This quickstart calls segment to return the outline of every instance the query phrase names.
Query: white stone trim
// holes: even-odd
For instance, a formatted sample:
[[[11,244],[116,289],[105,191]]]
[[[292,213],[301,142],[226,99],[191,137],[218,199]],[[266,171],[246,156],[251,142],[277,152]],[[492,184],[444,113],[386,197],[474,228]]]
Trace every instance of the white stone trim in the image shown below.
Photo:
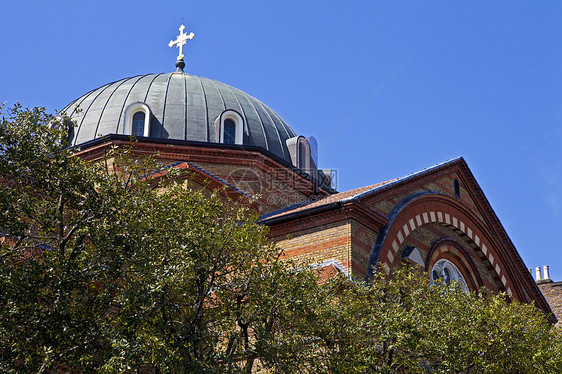
[[[317,269],[326,267],[330,265],[332,265],[338,270],[344,274],[347,278],[350,278],[349,272],[343,265],[343,264],[334,259],[329,259],[331,260],[327,260],[320,263],[314,263],[310,265],[312,269]]]
[[[404,236],[403,236],[401,231],[400,230],[397,234],[397,237],[400,244],[402,244],[404,241]]]
[[[385,262],[383,265],[383,269],[387,275],[390,274],[390,266]]]
[[[224,143],[224,122],[226,119],[230,119],[234,122],[235,126],[235,137],[234,144],[240,145],[243,144],[243,134],[244,122],[242,116],[237,112],[233,110],[226,110],[215,120],[216,132],[216,142],[220,143]]]
[[[394,262],[394,257],[390,251],[387,256],[388,260],[392,263]]]
[[[416,226],[413,218],[412,217],[409,221],[410,227],[410,231],[411,231],[415,230]]]
[[[432,283],[434,283],[438,280],[434,278],[434,271],[438,277],[448,284],[451,282],[456,282],[460,286],[463,291],[468,292],[469,290],[467,283],[462,274],[456,265],[452,262],[446,259],[439,259],[433,266],[430,273]],[[450,279],[446,279],[446,275],[447,273]]]
[[[474,230],[468,226],[462,221],[456,217],[439,211],[428,211],[417,215],[409,219],[407,223],[400,228],[395,235],[392,242],[392,250],[386,255],[391,266],[396,257],[391,252],[397,253],[401,244],[406,240],[409,234],[422,225],[435,222],[452,226],[456,229],[458,233],[464,233],[469,239],[473,240],[471,246],[480,250],[489,261],[492,269],[500,280],[506,285],[503,280],[506,279],[498,263],[494,263],[495,259],[493,255],[489,252],[487,247],[479,236],[475,234]]]
[[[417,247],[413,247],[409,255],[402,258],[410,260],[419,265],[423,267],[425,267],[425,263],[422,257],[418,248]]]
[[[410,231],[408,227],[408,223],[407,223],[403,225],[403,230],[406,238],[410,233]]]
[[[298,136],[285,140],[288,148],[291,161],[293,165],[309,174],[312,174],[312,165],[311,150],[310,145],[306,138],[302,136]],[[300,165],[301,158],[304,161],[304,165]],[[304,155],[301,157],[301,153],[304,148]]]
[[[139,112],[143,112],[145,116],[145,120],[143,132],[144,137],[150,137],[150,123],[151,113],[150,109],[146,103],[140,102],[136,102],[129,105],[125,111],[124,124],[123,134],[128,135],[132,135],[133,127],[133,116]]]

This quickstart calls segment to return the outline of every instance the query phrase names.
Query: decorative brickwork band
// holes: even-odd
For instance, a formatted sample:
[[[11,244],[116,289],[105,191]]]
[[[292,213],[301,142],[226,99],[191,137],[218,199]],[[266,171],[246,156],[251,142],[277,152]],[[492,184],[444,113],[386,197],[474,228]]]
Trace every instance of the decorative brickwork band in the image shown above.
[[[493,277],[497,288],[510,294],[517,292],[519,296],[524,297],[523,293],[519,286],[511,281],[512,275],[508,273],[509,265],[505,263],[509,260],[505,252],[495,237],[490,234],[490,230],[480,218],[469,208],[465,206],[458,200],[439,193],[422,193],[407,199],[403,204],[397,204],[398,209],[392,213],[392,217],[383,233],[384,237],[379,239],[378,259],[384,269],[387,273],[400,256],[399,251],[405,241],[412,232],[423,225],[437,224],[447,227],[462,237],[465,242],[472,248]],[[474,287],[480,287],[482,282],[477,280],[472,277],[468,277],[473,279]]]

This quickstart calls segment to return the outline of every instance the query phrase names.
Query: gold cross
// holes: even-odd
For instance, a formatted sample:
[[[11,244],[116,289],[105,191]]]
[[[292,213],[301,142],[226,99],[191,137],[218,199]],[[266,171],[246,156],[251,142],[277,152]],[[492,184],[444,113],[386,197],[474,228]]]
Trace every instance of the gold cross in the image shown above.
[[[179,27],[180,35],[178,35],[176,40],[174,42],[173,40],[169,42],[169,47],[174,47],[172,46],[177,45],[179,48],[179,54],[177,58],[178,61],[183,60],[184,56],[183,51],[183,45],[185,45],[187,40],[193,39],[194,35],[193,31],[188,35],[184,33],[185,28],[184,24]]]

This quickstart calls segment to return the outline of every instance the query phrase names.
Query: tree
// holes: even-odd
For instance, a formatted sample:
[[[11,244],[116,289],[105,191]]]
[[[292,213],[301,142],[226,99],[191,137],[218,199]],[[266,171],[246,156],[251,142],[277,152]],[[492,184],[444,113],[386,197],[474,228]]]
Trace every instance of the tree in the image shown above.
[[[321,283],[318,271],[305,264],[282,259],[282,253],[267,241],[267,229],[257,223],[256,213],[205,189],[191,189],[188,176],[171,167],[165,178],[155,179],[150,172],[166,167],[153,159],[138,159],[133,148],[110,150],[103,161],[91,164],[80,159],[66,145],[70,124],[47,115],[42,109],[24,109],[18,106],[4,112],[0,133],[0,372],[92,372],[249,373],[263,369],[273,373],[351,373],[376,372],[489,373],[562,372],[560,337],[535,307],[511,301],[504,295],[465,293],[453,286],[431,285],[425,273],[412,268],[394,269],[389,277],[381,271],[372,284],[355,284],[342,275]]]
[[[55,365],[93,369],[96,355],[104,356],[102,347],[109,344],[102,332],[107,309],[118,286],[119,268],[122,264],[117,253],[112,252],[113,247],[100,242],[94,236],[96,225],[112,216],[118,208],[117,199],[105,192],[113,188],[110,176],[102,173],[96,165],[86,167],[82,160],[72,157],[64,145],[68,130],[64,123],[55,121],[40,108],[25,110],[17,106],[4,116],[0,128],[0,218],[3,240],[0,256],[2,263],[0,270],[0,355],[0,370],[10,372],[32,371],[45,372],[52,371]]]
[[[294,297],[286,292],[315,283],[311,271],[297,271],[289,263],[280,261],[278,251],[266,241],[266,227],[257,224],[255,213],[232,202],[221,201],[217,194],[190,189],[180,174],[161,181],[158,191],[148,173],[157,163],[136,160],[133,150],[111,152],[103,162],[92,164],[73,156],[65,143],[69,125],[45,114],[42,109],[25,110],[17,106],[3,118],[0,130],[0,217],[2,236],[0,280],[0,370],[8,372],[96,371],[121,372],[130,368],[150,368],[159,372],[250,372],[258,358],[273,361],[275,355],[267,353],[265,341],[272,336],[278,315],[295,308],[288,305]]]
[[[332,283],[329,293],[330,307],[319,311],[318,322],[312,325],[311,335],[318,336],[326,348],[329,372],[362,373],[366,372],[381,373],[555,373],[562,372],[561,343],[559,331],[550,325],[540,310],[531,305],[520,304],[504,294],[492,294],[484,289],[477,293],[473,292],[467,293],[455,285],[431,284],[425,272],[409,266],[395,268],[388,278],[381,269],[375,281],[367,287],[359,287],[342,280]],[[321,321],[332,321],[322,325]]]

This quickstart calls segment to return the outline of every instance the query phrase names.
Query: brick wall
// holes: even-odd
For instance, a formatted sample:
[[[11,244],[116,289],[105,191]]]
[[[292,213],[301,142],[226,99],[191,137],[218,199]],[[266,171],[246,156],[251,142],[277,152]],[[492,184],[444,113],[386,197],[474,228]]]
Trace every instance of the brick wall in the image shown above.
[[[348,220],[344,220],[308,229],[295,232],[288,237],[278,237],[273,239],[279,248],[285,251],[286,257],[291,257],[311,263],[320,263],[329,260],[336,260],[349,271],[351,270],[350,261],[350,243],[351,225]]]
[[[248,194],[258,197],[259,213],[264,214],[287,206],[306,201],[312,193],[312,185],[291,171],[280,169],[267,172],[256,166],[249,165],[243,166],[232,164],[222,164],[199,162],[192,162],[195,164]],[[306,195],[303,191],[309,192]]]
[[[372,249],[377,237],[377,232],[362,224],[354,220],[350,220],[351,226],[351,257],[352,277],[358,281],[363,281],[366,275],[368,262]]]
[[[562,317],[562,282],[554,282],[551,280],[538,280],[537,284],[551,308],[554,314],[560,321],[556,324],[557,328],[562,326],[560,320]]]
[[[406,197],[415,193],[432,191],[444,193],[450,196],[455,196],[453,187],[454,179],[459,180],[460,194],[461,200],[466,204],[481,218],[482,217],[474,201],[457,173],[452,173],[435,180],[431,179],[426,181],[421,185],[419,185],[414,188],[405,189],[401,190],[393,188],[391,197],[382,200],[375,203],[374,207],[385,214],[389,214],[396,204]]]
[[[478,256],[470,245],[464,241],[463,237],[449,228],[443,225],[435,223],[430,223],[417,228],[407,237],[400,247],[398,254],[408,246],[414,246],[418,248],[422,258],[425,263],[429,260],[427,257],[429,251],[438,240],[446,238],[449,238],[458,243],[470,257],[474,263],[486,287],[494,291],[498,291],[498,287],[492,275],[487,267]]]

